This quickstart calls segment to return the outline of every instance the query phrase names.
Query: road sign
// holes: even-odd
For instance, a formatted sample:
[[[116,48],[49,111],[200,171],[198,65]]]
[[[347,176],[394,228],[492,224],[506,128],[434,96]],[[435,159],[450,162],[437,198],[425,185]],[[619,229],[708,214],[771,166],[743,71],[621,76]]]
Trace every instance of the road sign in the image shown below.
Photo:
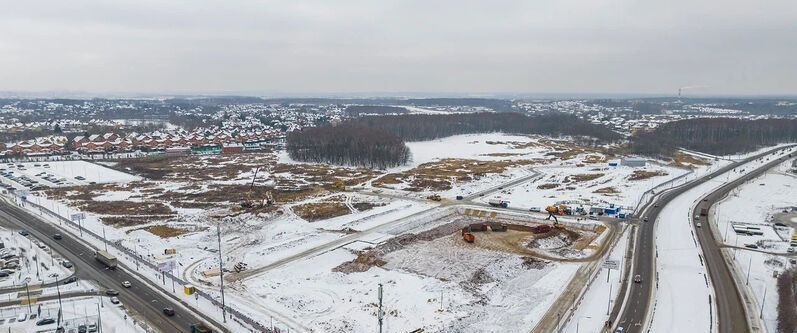
[[[70,215],[70,219],[73,221],[86,219],[85,218],[85,213],[81,213],[83,212],[79,213],[75,213]]]
[[[172,260],[168,261],[166,261],[158,263],[157,266],[157,270],[160,272],[169,272],[173,271],[176,267],[176,261]]]
[[[619,260],[611,259],[607,259],[603,262],[602,267],[604,268],[611,269],[615,269],[615,270],[619,268]]]

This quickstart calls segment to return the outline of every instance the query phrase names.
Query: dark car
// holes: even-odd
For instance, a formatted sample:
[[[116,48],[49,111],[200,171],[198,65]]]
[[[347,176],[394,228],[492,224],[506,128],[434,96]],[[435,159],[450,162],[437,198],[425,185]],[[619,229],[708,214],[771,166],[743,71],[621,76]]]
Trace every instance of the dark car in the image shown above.
[[[464,198],[463,196],[459,195],[457,197],[456,195],[456,200],[463,200]]]
[[[70,276],[70,277],[64,280],[63,283],[63,284],[67,284],[76,282],[79,279],[75,276]]]
[[[62,239],[62,235],[60,234],[54,234],[53,237],[55,240],[60,240]]]
[[[163,311],[164,315],[169,316],[171,316],[170,317],[175,315],[175,313],[174,309],[170,307],[167,307],[163,309]]]
[[[20,232],[19,230],[19,234],[23,236],[27,236],[30,234],[25,230],[21,230]]]
[[[76,332],[81,333],[87,333],[87,326],[85,325],[81,325],[79,326],[78,327],[78,331]]]
[[[37,326],[41,326],[55,323],[55,320],[51,318],[45,318],[37,321],[36,324]]]
[[[109,296],[115,296],[119,295],[119,292],[117,290],[113,289],[109,289],[104,293]]]
[[[68,268],[72,268],[73,266],[73,264],[71,262],[67,261],[63,261],[62,264],[63,267]]]

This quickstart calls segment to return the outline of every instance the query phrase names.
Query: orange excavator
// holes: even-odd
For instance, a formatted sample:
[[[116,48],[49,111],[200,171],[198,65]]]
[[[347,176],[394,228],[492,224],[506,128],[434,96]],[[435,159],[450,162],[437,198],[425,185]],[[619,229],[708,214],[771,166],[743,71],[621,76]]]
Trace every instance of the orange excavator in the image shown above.
[[[469,232],[463,232],[462,235],[464,241],[468,243],[473,243],[475,240],[475,235]]]

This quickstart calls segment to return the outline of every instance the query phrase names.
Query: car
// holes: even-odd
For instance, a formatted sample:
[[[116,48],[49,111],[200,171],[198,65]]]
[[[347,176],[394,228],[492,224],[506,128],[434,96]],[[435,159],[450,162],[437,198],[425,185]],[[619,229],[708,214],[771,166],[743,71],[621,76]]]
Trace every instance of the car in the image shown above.
[[[74,265],[70,262],[65,260],[61,263],[63,267],[68,268],[72,268],[73,266]]]
[[[163,314],[170,317],[175,315],[175,313],[174,309],[170,307],[165,307],[167,308],[163,308]]]
[[[540,212],[540,208],[536,207],[531,207],[529,210],[529,211],[534,212]]]
[[[97,324],[96,323],[92,323],[88,325],[88,332],[97,332],[98,328]]]
[[[597,216],[592,215],[588,216],[588,219],[593,220],[598,220],[598,218],[596,217]]]
[[[47,246],[41,243],[37,243],[39,244],[36,244],[38,248],[39,247],[41,249],[45,249],[46,247]]]
[[[45,318],[38,320],[36,323],[37,326],[40,326],[47,325],[55,323],[55,320],[51,318]]]
[[[30,234],[25,230],[21,230],[20,232],[19,230],[19,234],[23,236],[27,236]]]
[[[23,312],[17,318],[17,322],[21,322],[26,321],[28,316],[27,313]]]
[[[701,201],[707,202],[708,200],[708,198],[703,198],[703,200]]]
[[[115,296],[119,295],[119,292],[117,290],[113,289],[107,289],[105,292],[106,295],[111,296]]]
[[[694,218],[694,220],[699,220],[700,218],[700,216],[699,215],[695,215]]]
[[[62,235],[57,233],[52,236],[55,240],[60,240],[62,239]]]
[[[111,303],[114,304],[119,304],[121,303],[117,297],[111,297],[110,300]]]
[[[457,195],[459,196],[456,196],[456,200],[462,200],[465,198],[461,195]]]
[[[648,220],[649,222],[648,217],[644,217],[643,221],[646,222],[648,222]]]
[[[758,246],[755,244],[749,243],[751,244],[745,244],[744,246],[748,248],[754,249],[758,249]]]
[[[10,274],[9,273],[4,271],[0,271],[0,277],[8,277]]]
[[[75,276],[71,276],[64,280],[63,284],[67,284],[76,282],[79,279]]]
[[[87,327],[86,325],[79,325],[78,328],[77,332],[80,333],[87,333],[88,328]]]
[[[696,225],[697,228],[701,228],[702,226],[700,222],[697,222]]]
[[[795,251],[796,250],[792,247],[790,247],[787,249],[787,253],[794,253]]]
[[[623,327],[618,327],[615,331],[615,333],[621,333],[625,332]]]
[[[659,204],[654,204],[654,208],[658,208],[659,206]]]
[[[635,283],[641,283],[642,281],[642,279],[640,275],[638,274],[636,275],[635,275],[633,280],[634,280]]]
[[[122,286],[126,288],[130,288],[132,286],[130,282],[126,280],[122,282]]]

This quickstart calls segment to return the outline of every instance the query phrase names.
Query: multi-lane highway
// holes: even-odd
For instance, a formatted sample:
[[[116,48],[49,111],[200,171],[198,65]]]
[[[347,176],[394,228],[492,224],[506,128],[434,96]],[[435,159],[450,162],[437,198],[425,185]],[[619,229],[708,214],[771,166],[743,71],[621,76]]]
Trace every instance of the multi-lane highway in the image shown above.
[[[119,290],[118,297],[123,304],[136,317],[143,320],[153,329],[159,332],[189,332],[191,324],[202,321],[209,322],[205,318],[201,319],[196,315],[177,303],[174,299],[159,292],[153,287],[139,281],[123,267],[111,271],[93,258],[94,251],[66,233],[61,240],[52,239],[52,235],[63,232],[56,227],[40,220],[23,209],[0,199],[0,224],[12,229],[24,229],[31,233],[29,237],[33,237],[46,244],[54,251],[73,263],[76,268],[76,276],[81,280],[93,280],[103,288]],[[173,307],[177,313],[171,317],[165,316],[162,311],[164,307]],[[125,288],[121,285],[122,281],[129,281],[133,283],[130,288]]]
[[[718,320],[718,329],[720,333],[731,332],[749,332],[749,328],[742,297],[734,280],[733,274],[725,261],[718,243],[712,231],[713,225],[709,223],[708,216],[701,216],[700,212],[704,210],[708,212],[712,206],[727,195],[730,191],[751,179],[755,178],[788,159],[789,157],[784,155],[749,173],[743,177],[726,184],[704,197],[696,206],[691,216],[700,217],[694,223],[701,223],[701,227],[695,229],[705,260],[706,264],[715,292]]]
[[[728,165],[717,170],[708,175],[662,193],[653,203],[644,210],[642,214],[648,221],[640,224],[634,246],[633,269],[628,275],[632,277],[638,275],[640,276],[642,283],[633,283],[629,286],[627,285],[631,279],[624,279],[623,289],[627,289],[626,302],[617,302],[609,318],[617,318],[612,321],[617,327],[623,327],[625,332],[641,332],[644,328],[650,306],[656,274],[655,265],[655,222],[665,205],[676,197],[693,188],[708,181],[717,176],[756,159],[766,156],[784,148],[780,147]],[[750,179],[750,175],[742,177],[741,182]]]

